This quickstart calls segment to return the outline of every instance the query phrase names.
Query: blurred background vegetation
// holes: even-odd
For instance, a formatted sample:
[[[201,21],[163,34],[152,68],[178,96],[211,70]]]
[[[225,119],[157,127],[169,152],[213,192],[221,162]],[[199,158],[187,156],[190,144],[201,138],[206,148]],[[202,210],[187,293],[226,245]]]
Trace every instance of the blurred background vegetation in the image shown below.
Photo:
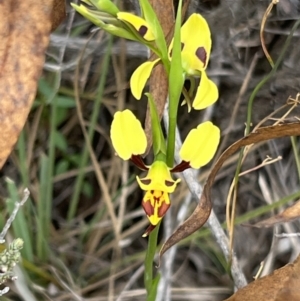
[[[141,120],[145,118],[146,100],[135,101],[130,93],[128,81],[134,69],[147,58],[147,50],[139,44],[111,37],[74,12],[68,4],[66,20],[51,36],[43,74],[39,81],[38,92],[28,120],[15,148],[1,172],[0,192],[2,212],[8,214],[26,186],[32,193],[25,206],[20,210],[8,237],[20,237],[25,241],[22,253],[23,261],[16,271],[19,280],[7,284],[12,290],[0,300],[86,300],[90,301],[113,300],[145,300],[142,268],[148,241],[140,236],[149,224],[141,207],[142,192],[136,187],[135,174],[140,172],[128,162],[123,162],[114,154],[109,135],[110,126],[114,112],[125,107],[132,109]],[[188,130],[204,120],[213,120],[222,130],[222,143],[218,154],[244,134],[248,98],[259,81],[269,72],[271,68],[261,49],[259,34],[262,17],[270,1],[231,0],[227,1],[192,1],[188,13],[199,12],[207,18],[213,36],[213,48],[208,73],[219,86],[220,100],[210,110],[187,113],[186,107],[180,108],[178,125],[183,138]],[[258,221],[277,212],[299,197],[299,139],[283,138],[254,146],[243,166],[244,171],[260,164],[267,157],[283,157],[281,161],[248,173],[240,179],[237,208],[234,246],[240,265],[249,281],[257,272],[261,262],[265,261],[264,275],[295,258],[300,248],[299,238],[275,238],[274,233],[294,233],[300,230],[299,221],[268,229],[253,229],[239,224]],[[233,285],[225,258],[209,231],[205,227],[177,246],[171,267],[172,300],[222,300],[232,293]],[[299,43],[300,29],[298,29],[278,72],[259,92],[254,102],[253,121],[254,126],[300,92],[300,60]],[[300,15],[300,3],[296,0],[281,0],[273,10],[266,24],[265,43],[275,62],[293,25]],[[192,212],[195,204],[184,182],[172,197],[172,207],[161,230],[160,241],[164,240],[163,229],[171,231]],[[214,209],[221,223],[225,222],[226,198],[237,164],[237,155],[230,159],[218,175],[213,190]],[[123,10],[137,10],[137,1],[123,1]],[[199,182],[204,182],[210,169],[210,165],[199,172]],[[300,113],[296,108],[286,119],[292,121]],[[83,135],[82,127],[87,128],[88,138]],[[87,147],[86,138],[91,142],[92,148]],[[1,214],[1,225],[5,220],[5,214]],[[269,120],[264,124],[272,124],[274,120]]]

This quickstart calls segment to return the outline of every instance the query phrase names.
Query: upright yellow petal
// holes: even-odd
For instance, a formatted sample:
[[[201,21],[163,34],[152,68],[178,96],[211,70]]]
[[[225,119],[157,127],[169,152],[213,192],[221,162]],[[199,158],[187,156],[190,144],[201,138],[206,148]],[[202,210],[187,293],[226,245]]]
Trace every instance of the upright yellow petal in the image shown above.
[[[139,100],[141,98],[142,92],[150,75],[152,70],[157,63],[160,59],[157,59],[153,61],[148,61],[140,65],[134,72],[131,77],[130,82],[131,91],[134,97]]]
[[[179,153],[182,160],[188,162],[190,166],[196,169],[207,164],[213,157],[217,149],[219,143],[220,137],[220,131],[218,127],[214,125],[209,121],[208,121],[198,125],[197,129],[192,129],[189,133],[185,140]]]
[[[193,59],[188,61],[193,65],[189,66],[190,69],[194,69],[200,71],[205,70],[207,66],[209,60],[211,49],[211,45],[212,43],[210,30],[206,20],[199,14],[193,13],[187,20],[182,27],[181,31],[182,53],[184,57],[186,56],[188,57],[193,56]]]
[[[201,72],[201,77],[200,84],[197,90],[195,98],[192,105],[194,109],[199,110],[204,109],[216,102],[219,96],[218,89],[216,85],[213,81],[208,78],[205,71]]]
[[[139,34],[142,37],[147,41],[151,41],[155,40],[155,37],[153,33],[149,27],[148,23],[142,18],[133,14],[125,12],[118,12],[117,14],[117,18],[120,20],[132,25]]]
[[[127,109],[128,110],[120,111],[116,112],[112,124],[110,133],[113,146],[117,154],[124,160],[130,159],[132,155],[140,155],[144,153],[146,149],[147,143],[146,136],[140,122],[131,111]]]

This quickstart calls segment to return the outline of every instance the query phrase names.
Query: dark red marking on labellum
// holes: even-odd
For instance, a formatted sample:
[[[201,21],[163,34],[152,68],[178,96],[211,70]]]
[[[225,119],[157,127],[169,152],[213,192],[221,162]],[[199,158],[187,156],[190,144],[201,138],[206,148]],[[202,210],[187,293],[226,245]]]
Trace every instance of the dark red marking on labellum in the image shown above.
[[[146,34],[148,30],[149,29],[145,26],[143,25],[139,28],[138,32],[143,38]]]
[[[163,217],[166,213],[170,206],[170,204],[166,204],[164,201],[158,209],[158,215],[159,217]]]
[[[152,216],[154,213],[154,209],[151,204],[150,200],[146,201],[143,200],[142,202],[142,206],[147,216]]]
[[[199,47],[196,51],[196,53],[195,53],[197,57],[198,57],[201,62],[203,62],[204,66],[206,66],[207,55],[206,51],[204,47]]]

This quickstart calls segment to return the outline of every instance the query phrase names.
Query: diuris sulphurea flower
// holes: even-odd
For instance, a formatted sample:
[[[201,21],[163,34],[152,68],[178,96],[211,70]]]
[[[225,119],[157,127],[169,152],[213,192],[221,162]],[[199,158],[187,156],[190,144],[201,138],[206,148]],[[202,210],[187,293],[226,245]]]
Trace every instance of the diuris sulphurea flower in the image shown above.
[[[176,167],[171,167],[167,166],[163,152],[156,154],[154,161],[150,166],[145,165],[141,155],[143,155],[147,147],[147,141],[145,133],[140,122],[130,110],[126,109],[115,113],[111,127],[111,138],[113,146],[118,156],[124,160],[130,160],[139,168],[147,172],[147,176],[141,179],[138,175],[136,178],[140,188],[146,192],[142,201],[142,206],[149,220],[150,225],[143,236],[147,236],[161,220],[166,213],[170,206],[170,201],[169,194],[174,192],[180,179],[173,180],[171,173],[180,172],[188,168],[199,168],[207,164],[213,158],[220,140],[220,129],[208,121],[201,124],[195,129],[192,129],[187,136],[183,144],[179,153],[182,161]]]
[[[209,27],[205,19],[200,14],[194,13],[186,21],[181,28],[181,56],[183,75],[185,78],[190,80],[192,84],[192,89],[185,96],[189,111],[191,106],[195,109],[199,110],[204,109],[213,104],[218,98],[218,91],[217,87],[213,81],[209,79],[206,73],[206,69],[208,64],[211,50],[211,35]],[[133,96],[137,99],[141,99],[142,92],[151,73],[153,68],[162,60],[159,58],[153,61],[148,61],[140,65],[134,72],[130,80],[130,85]],[[195,76],[200,78],[200,82],[193,101],[191,105],[189,98],[192,93],[193,95]],[[168,52],[170,61],[172,58],[173,39]]]

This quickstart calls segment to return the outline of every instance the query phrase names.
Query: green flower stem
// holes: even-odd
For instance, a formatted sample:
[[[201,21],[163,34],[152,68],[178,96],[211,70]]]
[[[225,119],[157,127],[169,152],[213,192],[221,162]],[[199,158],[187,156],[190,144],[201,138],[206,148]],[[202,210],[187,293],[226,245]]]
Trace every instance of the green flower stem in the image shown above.
[[[172,167],[174,163],[175,143],[175,135],[177,120],[178,107],[181,94],[184,82],[184,76],[182,67],[181,56],[181,37],[180,33],[181,29],[181,16],[182,0],[180,0],[178,4],[177,16],[176,17],[174,37],[174,42],[172,52],[172,58],[170,66],[169,81],[169,123],[167,143],[167,166]]]
[[[156,294],[157,288],[159,281],[157,281],[157,277],[153,279],[153,264],[157,248],[157,241],[160,224],[161,223],[159,223],[150,234],[149,237],[148,244],[148,248],[146,253],[145,262],[144,283],[147,293],[147,301],[155,301]]]
[[[153,98],[151,94],[149,93],[145,93],[145,94],[148,98],[148,100],[150,108],[151,124],[152,128],[153,148],[154,155],[156,161],[159,158],[156,158],[159,154],[160,160],[161,160],[165,162],[166,150],[166,145],[163,133],[161,126],[161,122],[160,121],[155,103]]]
[[[177,111],[176,109],[175,117],[171,117],[169,113],[169,119],[168,138],[167,153],[166,162],[168,166],[168,167],[172,167],[174,164],[175,143],[175,137],[177,121]]]

